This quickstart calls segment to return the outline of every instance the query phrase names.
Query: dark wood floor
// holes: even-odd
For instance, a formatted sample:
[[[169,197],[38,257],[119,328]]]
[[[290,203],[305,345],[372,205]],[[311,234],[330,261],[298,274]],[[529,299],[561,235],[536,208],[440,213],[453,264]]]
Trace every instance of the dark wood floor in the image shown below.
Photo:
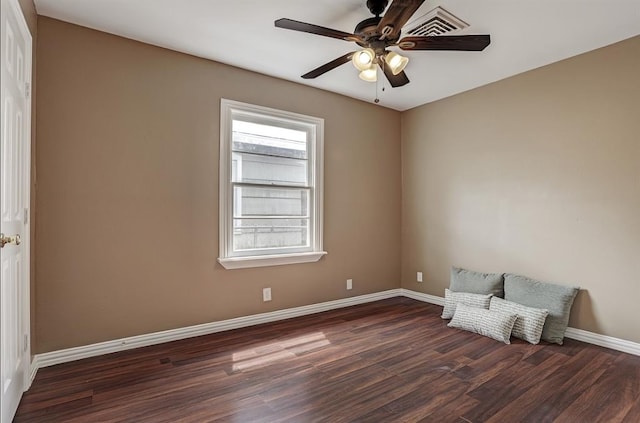
[[[508,346],[481,336],[449,328],[440,318],[441,308],[402,297],[279,322],[88,359],[41,369],[20,405],[15,422],[445,422],[631,422],[640,423],[640,357],[570,340],[563,346],[544,344],[534,346],[517,340]]]

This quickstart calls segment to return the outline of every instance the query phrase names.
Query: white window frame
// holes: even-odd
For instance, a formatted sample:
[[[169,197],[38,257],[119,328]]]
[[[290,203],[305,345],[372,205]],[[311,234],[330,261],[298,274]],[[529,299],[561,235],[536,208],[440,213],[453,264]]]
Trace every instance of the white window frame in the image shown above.
[[[230,100],[222,98],[221,102],[220,121],[219,198],[219,254],[218,261],[225,269],[234,269],[315,262],[327,253],[323,249],[323,165],[324,119]],[[241,255],[233,252],[233,214],[232,153],[232,121],[235,115],[249,116],[256,121],[277,121],[284,126],[289,126],[298,129],[305,126],[311,133],[308,143],[308,148],[310,199],[310,223],[309,228],[310,246],[295,249],[287,248],[273,254]]]

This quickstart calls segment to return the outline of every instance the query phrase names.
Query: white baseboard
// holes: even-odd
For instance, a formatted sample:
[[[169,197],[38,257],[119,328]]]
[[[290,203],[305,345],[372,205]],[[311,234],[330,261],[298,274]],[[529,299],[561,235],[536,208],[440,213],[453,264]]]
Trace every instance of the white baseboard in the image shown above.
[[[106,354],[214,333],[297,317],[370,302],[401,296],[441,306],[444,304],[444,298],[407,289],[399,288],[375,293],[304,306],[236,318],[136,336],[34,355],[31,365],[31,382],[35,378],[36,372],[40,368]],[[569,327],[566,332],[566,336],[573,339],[640,356],[640,344],[625,340]]]
[[[592,344],[631,354],[640,356],[640,343],[636,343],[631,341],[595,333],[575,328],[568,327],[565,333],[565,337]],[[444,298],[406,289],[401,289],[402,295],[411,298],[437,305],[444,306]]]
[[[401,289],[401,295],[406,297],[425,302],[441,306],[444,306],[444,298],[442,297],[432,295],[424,293],[406,289]]]
[[[402,295],[399,288],[385,291],[321,303],[264,313],[197,325],[125,338],[61,350],[38,354],[34,358],[33,363],[37,363],[37,368],[41,368],[100,355],[116,352],[209,334],[302,316],[345,307],[396,297]]]
[[[565,337],[615,350],[635,355],[640,356],[640,344],[622,339],[599,334],[575,328],[568,327],[565,333]]]
[[[29,371],[30,371],[27,386],[25,387],[25,391],[29,389],[34,380],[36,375],[39,368],[43,366],[40,365],[40,360],[38,355],[34,355],[32,359]]]

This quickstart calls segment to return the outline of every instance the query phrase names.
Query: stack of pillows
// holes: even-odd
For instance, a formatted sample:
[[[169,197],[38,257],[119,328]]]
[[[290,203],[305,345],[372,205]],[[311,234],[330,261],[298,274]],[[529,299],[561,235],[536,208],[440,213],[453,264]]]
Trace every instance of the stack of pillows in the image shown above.
[[[579,288],[563,286],[534,280],[527,277],[511,274],[488,274],[452,267],[450,288],[445,290],[445,299],[442,319],[452,319],[447,326],[474,332],[510,344],[510,336],[522,339],[532,344],[537,344],[542,340],[552,343],[562,344],[572,305]]]

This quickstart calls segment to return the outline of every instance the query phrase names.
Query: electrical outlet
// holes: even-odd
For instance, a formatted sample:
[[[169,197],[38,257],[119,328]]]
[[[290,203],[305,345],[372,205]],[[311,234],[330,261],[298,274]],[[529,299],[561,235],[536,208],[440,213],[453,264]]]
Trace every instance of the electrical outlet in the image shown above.
[[[271,288],[264,288],[263,291],[263,301],[266,302],[271,301],[272,299]]]
[[[347,279],[346,282],[346,288],[347,290],[351,290],[353,287],[353,280],[351,279]]]
[[[423,273],[421,272],[417,272],[417,282],[423,282]]]

